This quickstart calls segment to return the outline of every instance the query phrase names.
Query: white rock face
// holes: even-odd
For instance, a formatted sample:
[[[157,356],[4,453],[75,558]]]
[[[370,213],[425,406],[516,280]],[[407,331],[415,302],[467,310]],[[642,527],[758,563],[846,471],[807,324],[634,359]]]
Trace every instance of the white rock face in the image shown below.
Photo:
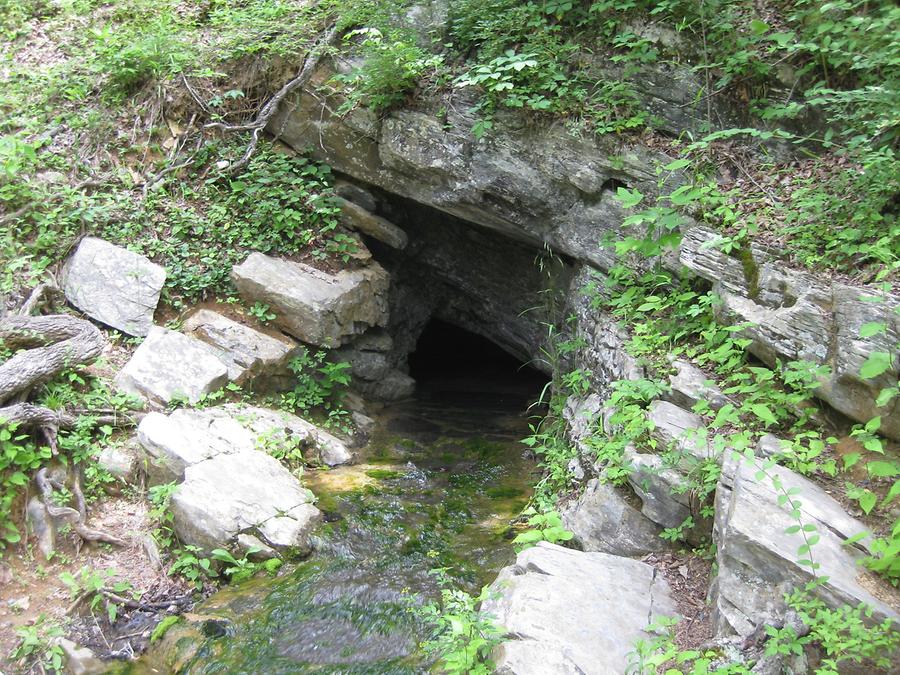
[[[244,384],[256,378],[283,378],[288,376],[287,363],[296,353],[298,345],[287,337],[273,337],[210,310],[202,309],[195,312],[184,322],[183,329],[184,333],[205,343],[210,349],[227,367],[229,380],[240,384]]]
[[[275,444],[295,443],[307,459],[316,459],[331,466],[352,461],[352,455],[344,443],[329,433],[298,417],[278,411],[248,406],[225,405],[206,409],[179,409],[168,415],[154,412],[145,416],[138,427],[137,438],[149,457],[147,469],[149,482],[155,484],[181,480],[187,467],[220,455],[263,450]]]
[[[268,305],[276,315],[275,324],[303,342],[328,347],[338,347],[350,337],[361,333],[371,326],[386,326],[388,318],[388,293],[389,275],[376,262],[358,270],[342,270],[332,275],[304,264],[270,257],[259,253],[252,253],[245,262],[233,268],[232,277],[241,297],[250,304],[258,302]]]
[[[197,402],[201,396],[221,388],[229,381],[227,367],[199,341],[171,330],[156,326],[151,329],[146,338],[116,377],[115,382],[119,388],[158,403],[166,404],[177,396],[182,396],[192,403]]]
[[[651,566],[634,560],[601,553],[585,553],[542,542],[519,554],[515,564],[503,569],[491,587],[499,596],[485,602],[481,611],[491,615],[512,639],[502,644],[495,655],[498,673],[517,675],[606,675],[626,672],[629,654],[638,640],[653,637],[645,631],[650,622],[664,616],[674,616],[676,611],[667,584]]]
[[[166,277],[165,269],[143,256],[97,238],[88,237],[83,239],[63,270],[62,285],[67,300],[74,306],[95,320],[133,336],[146,336],[153,325],[153,317]]]
[[[181,541],[197,546],[207,552],[215,548],[239,545],[238,537],[243,534],[250,534],[276,550],[289,550],[301,554],[309,551],[308,535],[319,522],[320,512],[313,504],[316,498],[278,461],[261,451],[253,450],[227,454],[221,454],[186,467],[183,480],[173,493],[171,505],[176,531]]]
[[[811,568],[798,564],[799,560],[811,557],[820,567],[816,574],[829,579],[813,592],[832,607],[863,602],[872,606],[876,621],[888,617],[899,621],[900,592],[862,570],[858,563],[868,540],[850,546],[843,544],[847,539],[867,529],[862,523],[847,515],[839,503],[810,481],[783,467],[773,467],[767,471],[781,482],[784,490],[776,490],[770,477],[756,478],[758,465],[743,458],[728,457],[723,465],[723,472],[717,490],[714,538],[717,548],[718,574],[710,593],[715,608],[714,617],[718,631],[749,635],[760,623],[784,616],[783,594],[812,580]],[[820,539],[812,548],[811,555],[798,556],[798,547],[805,543],[802,534],[787,534],[785,529],[798,524],[815,526]],[[790,498],[800,502],[801,522],[791,516],[789,507],[778,506],[778,496],[796,488],[798,492]]]

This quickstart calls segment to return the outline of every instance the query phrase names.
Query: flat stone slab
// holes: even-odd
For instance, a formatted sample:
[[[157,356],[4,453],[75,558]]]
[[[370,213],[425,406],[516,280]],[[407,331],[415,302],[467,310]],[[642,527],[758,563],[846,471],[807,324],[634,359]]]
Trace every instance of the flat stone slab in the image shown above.
[[[706,437],[697,433],[705,429],[702,418],[695,414],[667,401],[655,400],[648,407],[648,419],[654,427],[649,434],[658,442],[657,453],[669,450],[679,453],[682,457],[678,465],[688,471],[698,461],[706,460],[711,455]]]
[[[381,266],[374,262],[359,270],[344,270],[331,274],[301,263],[270,257],[260,253],[252,253],[245,262],[232,268],[232,277],[241,296],[249,305],[258,302],[268,305],[276,317],[273,323],[303,342],[328,347],[336,347],[373,326],[385,327],[388,319],[388,297],[389,275]]]
[[[847,603],[855,607],[862,601],[873,608],[875,621],[888,617],[900,622],[900,593],[858,565],[868,543],[867,539],[852,545],[844,545],[847,539],[867,530],[863,524],[848,515],[837,501],[810,481],[786,468],[777,466],[767,469],[768,477],[756,478],[761,462],[730,456],[725,462],[717,490],[714,541],[717,547],[718,575],[710,593],[714,606],[714,618],[718,632],[750,635],[760,623],[778,620],[784,613],[783,594],[812,580],[810,567],[799,564],[800,559],[811,558],[820,566],[816,575],[829,578],[813,592],[833,608]],[[813,526],[820,539],[812,548],[811,555],[798,555],[798,549],[805,541],[801,534],[787,534],[787,528],[800,524]],[[800,522],[790,514],[790,506],[779,506],[777,497],[790,491],[791,499],[800,502]],[[782,487],[777,490],[770,477],[776,477]]]
[[[182,542],[200,547],[206,554],[218,547],[242,548],[247,542],[259,541],[272,549],[300,554],[310,551],[309,534],[320,521],[321,514],[314,505],[315,497],[310,491],[302,487],[296,477],[274,458],[257,449],[229,454],[221,454],[186,467],[183,480],[172,495],[171,504],[176,533]]]
[[[504,568],[490,588],[498,595],[483,603],[482,612],[493,616],[510,639],[502,644],[495,653],[497,672],[518,675],[603,675],[626,672],[629,655],[638,640],[649,640],[653,636],[646,631],[651,622],[663,616],[673,616],[677,613],[666,582],[651,566],[631,559],[600,553],[585,553],[542,542],[518,554],[515,565]]]
[[[346,199],[336,197],[335,199],[340,207],[344,224],[357,231],[370,236],[396,249],[404,249],[409,241],[405,232],[393,223],[372,213],[364,207]]]
[[[146,336],[153,325],[153,318],[166,277],[165,269],[141,255],[97,238],[88,237],[83,239],[65,266],[62,275],[62,285],[67,301],[95,320],[133,336]]]
[[[261,332],[211,310],[201,309],[189,315],[182,328],[183,332],[209,346],[210,350],[228,368],[228,379],[239,384],[243,384],[260,377],[282,377],[288,374],[287,363],[296,353],[298,345],[287,337],[276,337]]]
[[[138,427],[137,438],[148,456],[147,469],[149,483],[157,484],[181,480],[188,467],[219,455],[270,449],[278,445],[297,444],[305,458],[316,459],[331,466],[352,461],[352,455],[344,443],[331,434],[296,416],[279,411],[250,406],[229,405],[203,409],[179,409],[168,415],[156,412],[146,415]]]
[[[178,397],[183,397],[195,404],[203,395],[219,389],[229,381],[227,367],[199,341],[174,331],[154,326],[128,362],[115,378],[116,385],[121,389],[158,403],[166,404]]]

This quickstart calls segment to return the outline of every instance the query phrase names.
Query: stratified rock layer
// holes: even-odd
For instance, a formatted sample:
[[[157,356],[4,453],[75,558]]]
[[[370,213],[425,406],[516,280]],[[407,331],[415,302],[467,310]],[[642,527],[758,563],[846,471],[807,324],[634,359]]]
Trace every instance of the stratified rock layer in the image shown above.
[[[260,378],[262,385],[267,385],[271,379],[286,380],[291,376],[286,364],[297,351],[298,345],[287,337],[266,334],[210,310],[202,309],[190,315],[183,325],[184,332],[208,345],[210,349],[228,368],[228,379],[241,385]]]
[[[900,621],[900,593],[868,577],[858,563],[866,550],[867,539],[850,546],[845,541],[867,530],[864,525],[846,514],[841,505],[815,484],[786,468],[774,466],[759,475],[761,462],[741,457],[726,457],[717,491],[714,539],[717,549],[718,574],[711,591],[717,628],[721,632],[735,632],[743,636],[751,634],[761,622],[776,621],[784,615],[784,593],[803,586],[813,578],[813,571],[801,560],[812,560],[818,567],[816,575],[828,579],[812,592],[831,606],[867,604],[872,608],[876,619],[890,618]],[[808,552],[797,552],[814,535],[819,539]],[[799,502],[800,519],[792,517],[790,502]],[[788,527],[808,527],[811,531],[789,532]],[[877,598],[869,591],[876,586],[882,589]]]
[[[584,551],[606,553],[623,556],[637,556],[667,548],[666,542],[659,536],[662,529],[641,513],[639,509],[628,503],[621,492],[611,485],[601,483],[596,479],[588,482],[583,493],[578,500],[561,513],[564,524],[572,532]]]
[[[338,347],[350,337],[361,333],[371,326],[386,326],[388,318],[388,275],[376,262],[356,270],[344,270],[330,274],[304,264],[270,257],[259,253],[252,253],[245,262],[233,268],[232,277],[241,296],[248,304],[261,303],[267,305],[276,316],[273,323],[303,342],[328,347]]]

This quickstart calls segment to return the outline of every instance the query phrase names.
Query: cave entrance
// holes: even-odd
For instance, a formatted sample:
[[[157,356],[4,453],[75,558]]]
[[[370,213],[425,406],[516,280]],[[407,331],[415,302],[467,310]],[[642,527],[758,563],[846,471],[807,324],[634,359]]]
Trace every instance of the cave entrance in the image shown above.
[[[506,405],[520,403],[523,409],[539,397],[548,380],[548,376],[516,358],[486,338],[443,320],[431,318],[426,325],[408,359],[409,373],[417,381],[417,395],[432,398],[444,398],[455,402],[472,404],[494,402]]]

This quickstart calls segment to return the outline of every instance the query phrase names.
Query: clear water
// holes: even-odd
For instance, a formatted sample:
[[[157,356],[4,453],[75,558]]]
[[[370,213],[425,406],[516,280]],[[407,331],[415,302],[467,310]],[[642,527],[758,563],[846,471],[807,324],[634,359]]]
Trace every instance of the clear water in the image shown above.
[[[256,579],[235,588],[226,588],[195,609],[189,620],[172,628],[161,645],[154,646],[130,672],[395,674],[428,672],[428,666],[416,646],[427,634],[408,606],[439,596],[430,568],[449,567],[458,585],[475,592],[513,559],[509,522],[527,502],[535,477],[533,464],[524,458],[521,440],[528,432],[527,404],[536,394],[534,381],[494,373],[488,378],[442,376],[420,389],[415,399],[387,407],[377,415],[378,426],[370,444],[355,465],[305,474],[304,481],[318,497],[327,522],[317,531],[317,551],[278,579]]]

